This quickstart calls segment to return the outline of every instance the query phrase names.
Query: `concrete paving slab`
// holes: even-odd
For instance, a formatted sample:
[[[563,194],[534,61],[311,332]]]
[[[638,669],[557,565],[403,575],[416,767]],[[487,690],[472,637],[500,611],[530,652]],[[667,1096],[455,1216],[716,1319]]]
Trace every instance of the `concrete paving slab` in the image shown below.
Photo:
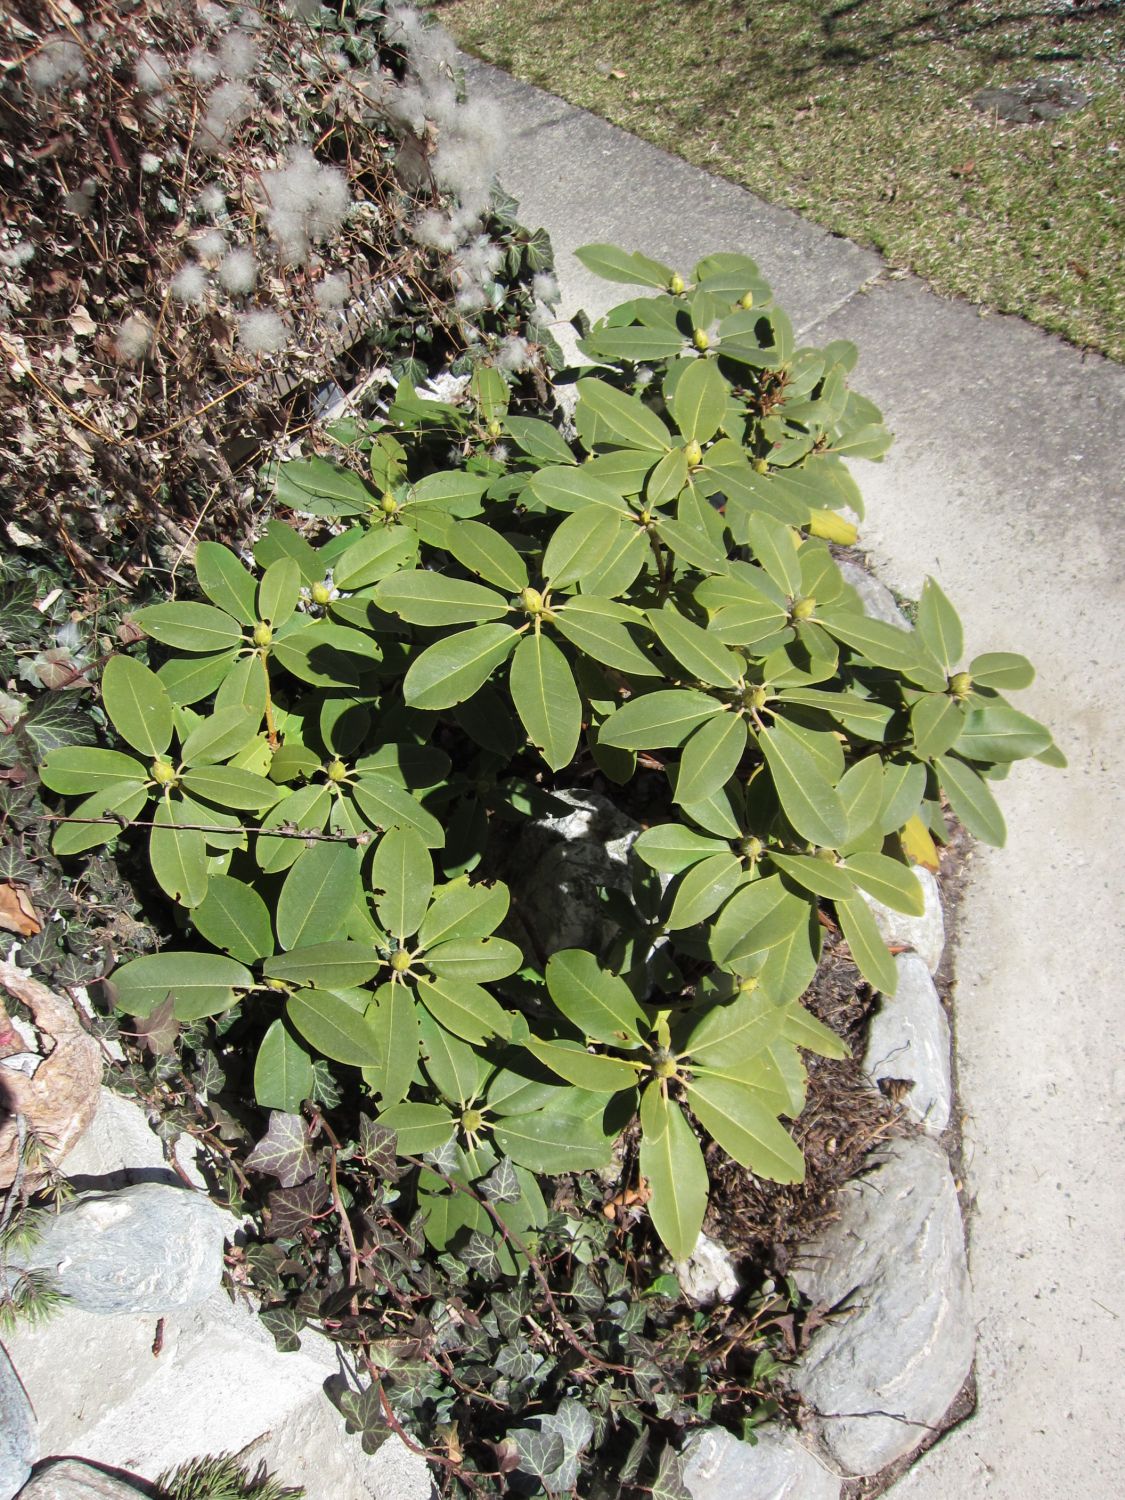
[[[883,276],[879,259],[542,93],[474,62],[473,87],[502,100],[513,127],[500,174],[532,227],[543,223],[555,241],[566,309],[602,310],[626,293],[589,277],[573,258],[573,248],[592,239],[614,242],[686,267],[710,250],[735,249],[754,256],[809,342],[852,337],[862,351],[854,385],[880,403],[899,441],[883,465],[855,464],[870,512],[863,536],[885,581],[915,596],[929,571],[961,610],[971,651],[1019,649],[1038,663],[1040,678],[1019,704],[1052,724],[1072,766],[1063,773],[1034,764],[1018,767],[1000,792],[1010,829],[1005,851],[978,850],[957,940],[957,1041],[972,1212],[972,1270],[979,1321],[979,1413],[936,1446],[893,1491],[905,1500],[1031,1500],[1070,1496],[1101,1500],[1119,1495],[1125,1471],[1122,1232],[1125,1222],[1120,1121],[1125,1077],[1116,968],[1123,937],[1121,836],[1125,811],[1120,746],[1125,743],[1123,539],[1120,444],[1125,430],[1125,370],[1079,352],[1027,325],[933,296],[914,280]]]

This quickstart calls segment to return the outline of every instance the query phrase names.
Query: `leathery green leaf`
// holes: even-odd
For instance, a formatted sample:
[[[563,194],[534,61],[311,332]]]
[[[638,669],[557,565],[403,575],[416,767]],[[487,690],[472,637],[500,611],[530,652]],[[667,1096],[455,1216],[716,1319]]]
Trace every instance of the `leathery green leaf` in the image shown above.
[[[409,989],[405,985],[388,983],[381,986],[367,1014],[376,1034],[381,1061],[364,1070],[365,1080],[385,1106],[398,1103],[406,1096],[418,1062],[420,1035],[419,1010]]]
[[[463,520],[450,530],[446,549],[464,566],[487,582],[514,594],[527,587],[529,582],[527,567],[519,553],[500,533],[489,526],[475,520]]]
[[[482,1043],[493,1035],[510,1036],[512,1022],[510,1017],[490,994],[479,985],[465,979],[436,976],[420,981],[416,988],[416,996],[439,1023],[454,1034],[471,1043]]]
[[[101,688],[104,707],[113,725],[130,746],[146,755],[161,756],[171,741],[173,726],[173,708],[168,692],[157,676],[136,659],[116,655],[107,664],[102,676]]]
[[[664,873],[675,874],[712,855],[724,852],[727,846],[723,840],[700,834],[680,823],[665,823],[646,829],[636,840],[632,851],[651,868]]]
[[[637,398],[623,393],[597,378],[587,378],[577,381],[578,403],[575,414],[577,430],[584,445],[589,448],[599,443],[641,450],[652,450],[657,456],[672,447],[669,431],[662,421]]]
[[[276,630],[282,626],[292,617],[299,599],[301,582],[300,569],[296,560],[291,557],[283,557],[276,560],[267,567],[258,585],[257,598],[257,607],[260,619]]]
[[[677,382],[671,401],[672,414],[681,432],[686,439],[704,443],[713,437],[724,417],[730,393],[730,386],[720,373],[715,360],[699,359],[690,364]]]
[[[240,880],[222,874],[209,876],[205,899],[192,911],[192,920],[198,931],[214,945],[242,962],[252,963],[272,953],[274,948],[273,929],[268,909],[258,892]]]
[[[227,547],[211,541],[203,541],[197,545],[195,557],[195,571],[200,587],[212,602],[245,625],[253,625],[257,618],[255,607],[257,585],[255,580],[238,559]]]
[[[926,694],[918,699],[911,711],[910,720],[916,755],[923,759],[942,754],[957,742],[965,725],[965,712],[954,699],[944,694]]]
[[[782,1183],[803,1182],[805,1165],[802,1153],[775,1116],[751,1090],[727,1078],[712,1077],[701,1071],[687,1087],[690,1105],[701,1125],[731,1157],[759,1177]]]
[[[924,896],[919,882],[908,866],[879,852],[861,851],[848,856],[846,867],[857,884],[885,905],[908,915],[921,916],[924,911]]]
[[[292,1034],[280,1016],[271,1022],[259,1047],[254,1067],[254,1084],[255,1098],[260,1107],[294,1114],[299,1113],[302,1102],[310,1096],[315,1080],[310,1056]]]
[[[566,949],[555,953],[548,960],[545,973],[548,991],[559,1010],[583,1035],[595,1041],[626,1047],[640,1046],[649,1024],[637,1000],[621,977],[602,970],[591,953],[578,949]]]
[[[627,517],[614,510],[591,506],[571,513],[558,525],[544,553],[542,567],[543,576],[552,587],[560,588],[581,581],[613,555],[623,534],[631,534],[633,528]]]
[[[990,688],[996,691],[1007,691],[1018,690],[1030,686],[1035,676],[1035,670],[1027,659],[1014,653],[998,652],[981,654],[970,662],[969,671],[975,685]]]
[[[941,756],[936,759],[935,764],[942,787],[956,816],[973,835],[997,847],[1003,846],[1006,838],[1006,829],[1003,817],[994,797],[984,781],[970,766],[953,756]]]
[[[834,788],[823,774],[811,753],[795,735],[786,732],[787,727],[779,720],[773,728],[759,733],[758,740],[770,771],[783,812],[796,831],[816,845],[834,849],[846,837],[848,824],[846,815]]]
[[[562,1042],[546,1042],[532,1036],[521,1044],[555,1073],[577,1087],[596,1093],[612,1094],[636,1086],[638,1075],[636,1068],[620,1059],[592,1054],[578,1043]]]
[[[257,734],[262,715],[260,710],[237,704],[216,711],[205,718],[195,727],[183,742],[181,752],[184,762],[190,766],[210,765],[223,761],[245,747]]]
[[[531,741],[554,771],[567,766],[573,758],[581,730],[582,704],[570,667],[558,646],[540,631],[521,639],[511,664],[510,687],[514,705]]]
[[[872,986],[887,996],[892,996],[897,986],[897,969],[894,960],[880,934],[870,910],[863,898],[858,896],[850,900],[837,900],[835,906],[841,929],[857,966]]]
[[[448,1108],[442,1105],[407,1102],[394,1104],[380,1113],[378,1122],[396,1133],[398,1154],[414,1156],[439,1150],[454,1133],[455,1122]]]
[[[628,516],[628,508],[620,490],[595,474],[587,473],[585,466],[567,467],[542,468],[529,482],[528,490],[537,501],[553,509],[574,512],[593,506],[600,506],[620,515]]]
[[[797,549],[794,544],[796,535],[790,527],[759,511],[749,518],[747,525],[750,544],[759,563],[776,586],[792,597],[800,596],[802,583],[800,562]]]
[[[708,1176],[700,1146],[681,1108],[662,1095],[659,1084],[653,1081],[643,1092],[640,1109],[642,1134],[639,1158],[640,1171],[648,1181],[651,1193],[649,1212],[654,1228],[674,1261],[682,1263],[690,1259],[699,1237],[707,1204]]]
[[[684,616],[672,606],[666,605],[661,608],[647,611],[647,617],[654,632],[666,650],[692,677],[710,685],[729,688],[735,687],[743,677],[745,665],[740,658],[713,635]]]
[[[555,628],[573,645],[595,660],[636,677],[662,677],[663,671],[635,641],[628,628],[639,624],[639,617],[633,616],[627,607],[604,597],[579,594],[566,601],[565,605],[553,610]]]
[[[745,720],[734,713],[721,713],[708,720],[695,731],[685,744],[677,777],[674,801],[679,804],[705,799],[721,788],[734,773],[746,748],[748,732]]]
[[[412,624],[427,626],[438,626],[494,620],[509,612],[510,602],[490,587],[422,569],[398,571],[376,585],[374,598],[380,608]]]
[[[673,931],[692,926],[714,913],[735,890],[742,878],[742,864],[732,853],[724,852],[709,857],[693,865],[677,878],[671,910],[666,920],[666,926]]]
[[[72,809],[69,815],[75,821],[58,823],[50,844],[55,853],[62,856],[71,855],[103,845],[116,836],[144,807],[151,793],[142,782],[134,780],[117,782],[92,794]]]
[[[522,951],[513,943],[496,937],[454,938],[426,949],[423,962],[435,975],[453,978],[466,978],[478,983],[488,983],[504,978],[517,971],[523,963]]]
[[[605,1135],[597,1118],[545,1109],[506,1117],[497,1121],[493,1131],[493,1138],[498,1149],[518,1164],[532,1171],[553,1174],[594,1170],[604,1167],[612,1157],[613,1137]]]
[[[148,635],[162,643],[184,651],[201,654],[221,651],[238,644],[242,638],[238,623],[224,611],[213,606],[189,602],[185,603],[163,603],[149,606],[136,612],[134,617]]]
[[[826,1026],[814,1016],[796,999],[783,1008],[782,1034],[790,1042],[820,1056],[841,1060],[851,1055],[849,1047],[838,1034]]]
[[[687,483],[689,470],[685,450],[681,447],[675,447],[665,454],[654,467],[646,480],[645,495],[647,507],[653,511],[676,500]]]
[[[251,810],[261,812],[276,804],[285,793],[282,787],[252,772],[228,766],[199,766],[185,772],[182,778],[183,785],[191,794],[226,808]]]
[[[423,840],[415,830],[398,828],[389,830],[378,844],[371,866],[370,883],[376,894],[376,908],[381,922],[387,931],[402,940],[416,932],[424,917],[433,892],[433,867],[431,855]]]
[[[333,581],[338,588],[351,591],[377,583],[399,569],[412,566],[416,562],[418,546],[416,534],[407,528],[400,526],[374,529],[367,532],[340,555],[333,569]]]
[[[118,751],[75,746],[64,746],[51,751],[40,768],[40,778],[51,790],[65,794],[85,794],[106,789],[123,781],[145,780],[149,768],[134,758]]]
[[[687,1049],[693,1065],[697,1063],[716,1069],[725,1064],[740,1064],[757,1055],[781,1033],[784,1010],[756,992],[739,996],[730,1003],[713,1007],[693,1029],[687,1041]]]
[[[166,951],[142,956],[127,963],[112,974],[117,1009],[128,1014],[147,1016],[171,995],[176,1017],[181,1020],[192,1020],[228,1009],[235,1003],[236,991],[253,988],[253,976],[243,964],[222,955],[193,952]]]
[[[310,944],[267,958],[262,971],[267,977],[328,990],[354,987],[368,982],[383,965],[379,957],[366,943],[344,939],[332,942]]]
[[[928,648],[947,671],[952,670],[960,660],[963,652],[963,634],[960,620],[953,606],[932,577],[926,577],[918,607],[916,628]]]
[[[445,832],[438,820],[421,806],[409,792],[383,776],[373,773],[357,776],[350,790],[361,812],[373,825],[381,829],[412,828],[429,848],[441,848],[445,841]]]
[[[707,694],[691,689],[670,689],[632,698],[607,718],[600,727],[598,737],[600,742],[615,748],[633,750],[653,749],[680,746],[695,729],[707,719],[722,711],[722,706]]]
[[[847,844],[866,833],[876,822],[882,805],[884,782],[882,761],[878,754],[873,754],[856,761],[844,774],[836,788],[847,818]]]
[[[325,841],[304,849],[289,870],[278,897],[276,913],[276,931],[281,946],[288,950],[298,948],[309,939],[330,940],[340,931],[355,897],[358,880],[358,857],[356,851],[345,844]]]
[[[335,1061],[358,1066],[378,1065],[380,1057],[377,1032],[372,1022],[337,995],[316,989],[306,989],[291,995],[286,1006],[288,1019],[300,1034],[321,1054]]]
[[[444,884],[438,888],[418,932],[418,941],[425,949],[446,941],[486,937],[493,933],[507,913],[510,899],[507,886],[503,884],[470,883],[466,874]]]
[[[421,1047],[426,1072],[431,1082],[446,1100],[463,1107],[476,1100],[481,1090],[486,1069],[483,1058],[472,1046],[446,1030],[427,1011],[422,1010],[418,1018]]]
[[[770,850],[769,857],[771,863],[794,882],[815,894],[830,899],[847,899],[855,895],[855,885],[843,867],[811,856],[800,856],[786,855]]]
[[[966,759],[1003,764],[1040,754],[1052,744],[1051,732],[1039,722],[1001,701],[972,709],[967,716],[962,733],[956,742],[957,755]]]
[[[508,625],[496,623],[483,625],[445,638],[428,647],[413,661],[403,681],[404,697],[410,706],[420,709],[446,709],[471,697],[506,658],[519,640],[517,632]]]
[[[177,827],[178,807],[164,799],[155,808],[149,844],[149,858],[154,877],[162,890],[174,900],[190,908],[199,906],[208,892],[207,855],[204,835],[196,829]]]
[[[672,269],[638,252],[628,252],[610,244],[592,243],[578,248],[574,253],[577,259],[588,269],[601,278],[612,282],[666,289],[670,284],[674,273]]]

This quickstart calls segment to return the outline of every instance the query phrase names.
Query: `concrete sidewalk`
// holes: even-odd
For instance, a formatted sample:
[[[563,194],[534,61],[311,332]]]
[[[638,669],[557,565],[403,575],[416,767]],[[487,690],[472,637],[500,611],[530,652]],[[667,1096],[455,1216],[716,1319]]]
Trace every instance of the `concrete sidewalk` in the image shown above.
[[[1125,734],[1122,443],[1125,438],[1125,371],[1011,318],[983,317],[970,305],[938,299],[913,279],[889,275],[878,258],[484,64],[467,65],[474,91],[501,100],[511,127],[501,180],[521,201],[521,221],[552,233],[567,310],[602,311],[629,291],[591,278],[572,256],[575,246],[600,240],[643,251],[685,271],[706,252],[734,249],[754,256],[806,343],[852,338],[861,350],[854,386],[880,404],[898,442],[882,465],[854,464],[869,510],[861,538],[885,581],[915,597],[927,572],[936,577],[962,613],[969,650],[1023,651],[1040,674],[1017,704],[1050,724],[1071,765],[1065,773],[1026,763],[998,791],[1010,830],[1006,850],[978,850],[957,944],[957,1049],[973,1212],[971,1258],[979,1325],[977,1415],[938,1444],[893,1491],[904,1500],[1115,1500],[1125,1486],[1122,1102],[1125,1086],[1118,962],[1125,945],[1121,843],[1125,833],[1122,756]]]

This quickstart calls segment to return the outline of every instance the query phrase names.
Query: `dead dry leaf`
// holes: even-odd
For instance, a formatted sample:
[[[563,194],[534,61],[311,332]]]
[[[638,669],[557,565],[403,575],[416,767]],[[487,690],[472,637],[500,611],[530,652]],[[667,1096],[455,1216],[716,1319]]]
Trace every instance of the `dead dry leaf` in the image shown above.
[[[42,923],[26,889],[7,881],[0,881],[0,928],[13,932],[21,936],[33,936],[42,931]]]

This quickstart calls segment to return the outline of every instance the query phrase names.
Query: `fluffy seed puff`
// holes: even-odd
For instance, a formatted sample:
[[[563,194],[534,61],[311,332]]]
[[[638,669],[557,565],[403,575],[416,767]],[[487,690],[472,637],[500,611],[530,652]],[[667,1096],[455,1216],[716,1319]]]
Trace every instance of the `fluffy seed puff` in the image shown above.
[[[291,151],[283,168],[262,173],[262,184],[266,197],[264,213],[268,228],[282,262],[292,266],[302,265],[307,261],[311,245],[329,240],[339,229],[350,207],[350,194],[344,174],[336,168],[321,164],[307,147],[297,147]]]
[[[282,318],[276,313],[268,311],[256,311],[240,316],[238,326],[238,334],[240,345],[249,355],[275,353],[283,350],[288,342],[288,330]]]

